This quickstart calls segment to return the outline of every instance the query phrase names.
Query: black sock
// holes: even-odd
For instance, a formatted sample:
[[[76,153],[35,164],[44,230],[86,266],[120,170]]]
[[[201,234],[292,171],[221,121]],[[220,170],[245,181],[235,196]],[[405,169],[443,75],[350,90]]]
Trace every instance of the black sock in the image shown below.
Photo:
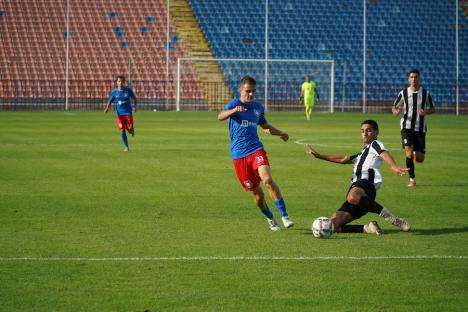
[[[380,215],[381,211],[385,208],[379,204],[379,203],[375,201],[375,209],[376,210],[372,211],[372,212]]]
[[[344,233],[363,233],[364,231],[364,225],[342,225],[341,228],[341,232]]]
[[[375,213],[379,215],[383,208],[379,203],[378,203],[369,197],[368,196],[364,196],[362,197],[361,198],[359,204],[361,207],[362,208],[369,212]]]
[[[406,165],[408,169],[409,167],[409,171],[408,171],[410,178],[414,179],[415,177],[415,170],[414,161],[412,157],[410,158],[407,157],[406,160]]]

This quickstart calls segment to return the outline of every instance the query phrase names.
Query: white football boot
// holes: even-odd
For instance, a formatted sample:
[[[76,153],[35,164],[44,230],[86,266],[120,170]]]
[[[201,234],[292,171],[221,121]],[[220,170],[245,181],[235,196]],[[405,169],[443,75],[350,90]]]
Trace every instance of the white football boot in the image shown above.
[[[415,188],[416,186],[416,179],[414,179],[410,178],[407,186],[410,188]]]
[[[269,223],[270,230],[275,231],[280,231],[280,226],[275,219],[268,219],[267,217],[268,225]]]
[[[402,231],[408,231],[412,228],[411,227],[410,223],[404,219],[396,216],[385,208],[383,208],[380,214],[380,216],[384,218],[387,222],[395,226],[400,227]]]
[[[409,231],[411,228],[411,226],[409,222],[402,218],[396,217],[388,217],[384,219],[391,224],[400,228],[401,228],[402,231]]]
[[[284,227],[288,229],[294,226],[294,222],[288,217],[290,216],[285,216],[281,218],[283,223]]]
[[[364,232],[370,234],[382,235],[383,234],[383,230],[380,227],[376,221],[372,221],[365,225],[364,226]]]

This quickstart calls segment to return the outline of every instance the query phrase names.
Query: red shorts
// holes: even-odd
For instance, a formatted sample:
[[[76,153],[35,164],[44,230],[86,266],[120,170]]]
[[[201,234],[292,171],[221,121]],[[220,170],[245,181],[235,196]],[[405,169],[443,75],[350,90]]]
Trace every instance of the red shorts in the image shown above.
[[[251,191],[259,185],[261,181],[259,174],[257,169],[262,165],[269,165],[269,161],[265,150],[261,149],[250,155],[243,158],[237,159],[233,161],[234,167],[239,181],[243,187],[247,191]]]
[[[116,117],[116,121],[120,130],[126,129],[128,130],[132,130],[133,128],[133,116],[129,115],[121,115],[123,116],[118,116]]]

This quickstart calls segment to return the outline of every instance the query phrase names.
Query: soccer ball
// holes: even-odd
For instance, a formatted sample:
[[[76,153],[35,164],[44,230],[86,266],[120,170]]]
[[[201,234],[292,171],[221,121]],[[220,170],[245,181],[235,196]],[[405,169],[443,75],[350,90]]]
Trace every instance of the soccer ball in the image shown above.
[[[332,221],[326,217],[319,217],[313,221],[311,229],[314,236],[318,238],[330,238],[332,235],[334,231],[334,226]]]

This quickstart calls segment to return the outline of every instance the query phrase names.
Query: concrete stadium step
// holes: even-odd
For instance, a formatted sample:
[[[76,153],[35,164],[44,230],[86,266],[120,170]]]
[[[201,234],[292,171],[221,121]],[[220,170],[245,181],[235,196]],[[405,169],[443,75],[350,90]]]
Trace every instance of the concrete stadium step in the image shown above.
[[[189,4],[186,0],[172,0],[170,9],[171,13],[171,18],[175,25],[181,40],[188,56],[191,57],[214,58],[214,56]],[[224,76],[217,62],[193,62],[192,65],[196,74],[200,80],[206,91],[207,87],[215,82],[224,82],[218,92],[206,92],[208,105],[210,110],[220,110],[232,98],[232,94],[225,81]]]

